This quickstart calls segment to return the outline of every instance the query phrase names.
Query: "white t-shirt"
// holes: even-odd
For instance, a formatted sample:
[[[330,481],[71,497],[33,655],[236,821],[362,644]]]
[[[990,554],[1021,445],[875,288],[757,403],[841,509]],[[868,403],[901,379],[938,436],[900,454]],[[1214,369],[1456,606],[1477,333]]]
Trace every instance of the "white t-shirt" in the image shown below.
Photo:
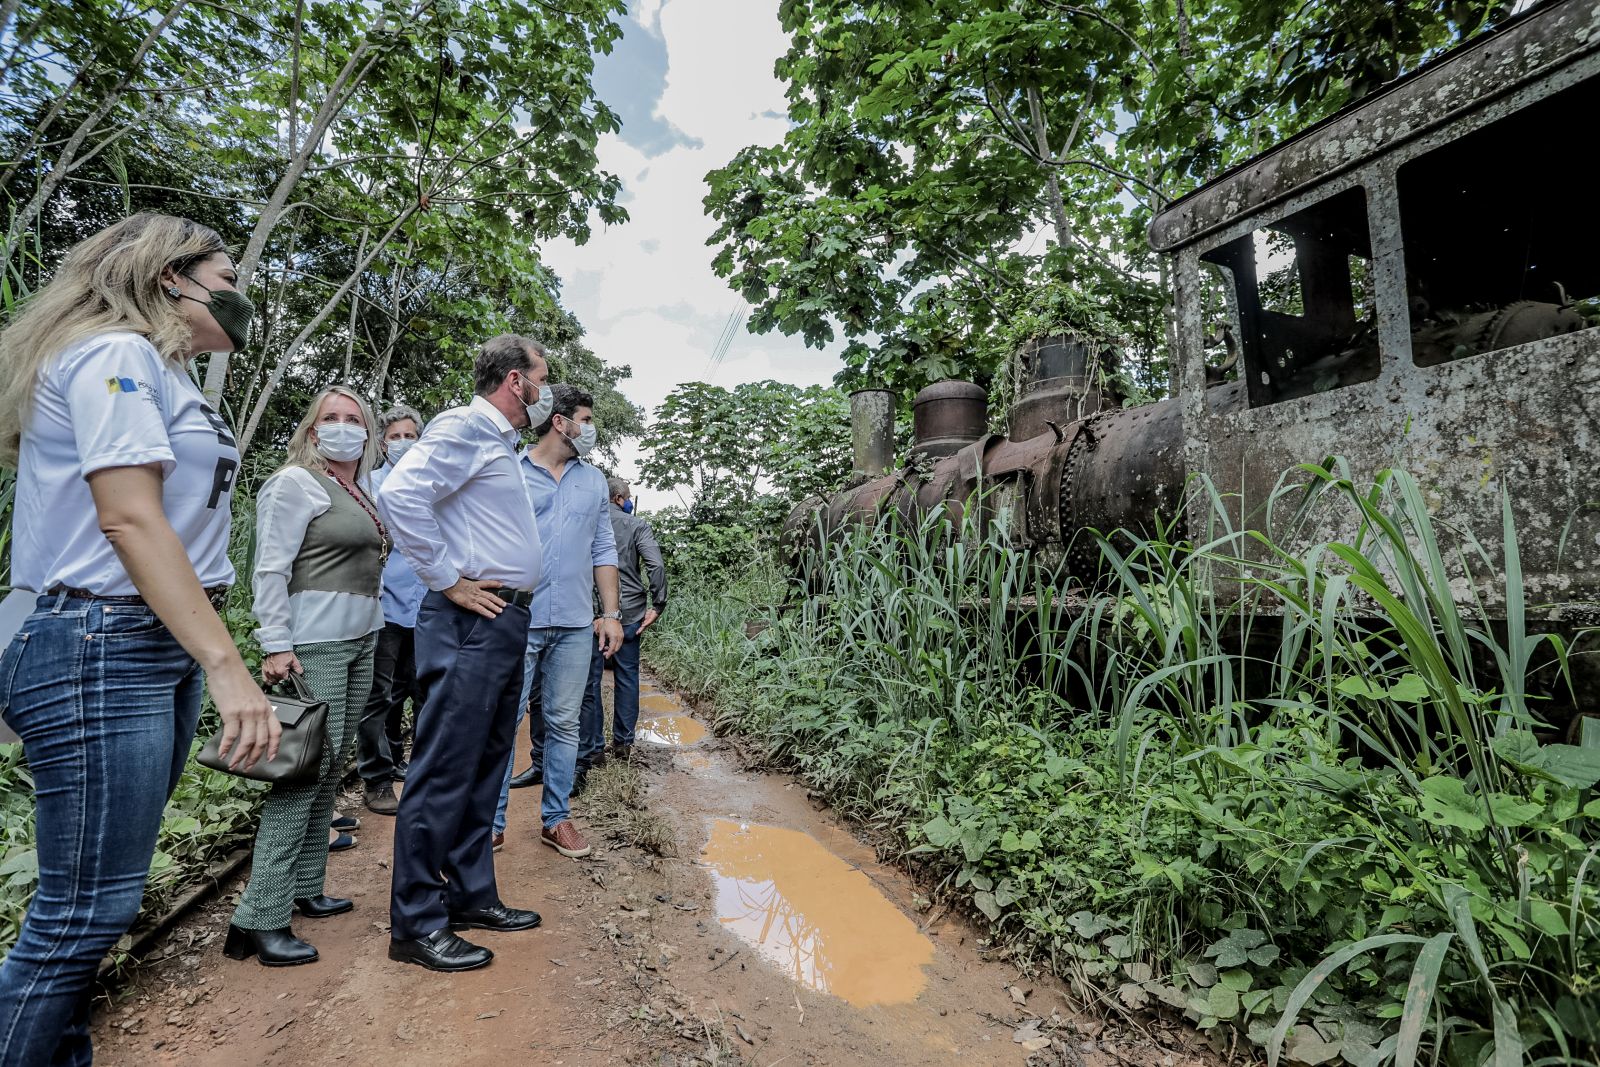
[[[146,338],[132,332],[95,335],[66,349],[42,368],[29,422],[21,438],[15,506],[12,576],[16,586],[42,592],[60,584],[110,596],[138,593],[100,527],[86,476],[103,469],[161,463],[164,510],[204,587],[232,584],[235,574],[227,554],[231,516],[231,492],[240,459],[232,433],[186,374],[161,356]]]

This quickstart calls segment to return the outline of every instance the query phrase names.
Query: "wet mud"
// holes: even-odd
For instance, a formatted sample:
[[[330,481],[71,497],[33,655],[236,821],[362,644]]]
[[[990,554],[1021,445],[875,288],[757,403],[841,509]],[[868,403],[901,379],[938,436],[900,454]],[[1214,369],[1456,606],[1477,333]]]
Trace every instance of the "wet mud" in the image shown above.
[[[330,857],[328,892],[356,900],[355,912],[317,922],[296,917],[294,929],[320,948],[319,963],[278,970],[224,959],[219,952],[242,877],[225,887],[220,898],[190,914],[95,1015],[96,1063],[142,1065],[475,1065],[702,1064],[806,1067],[1001,1064],[1032,1067],[1211,1067],[1217,1062],[1189,1032],[1120,1026],[1077,1012],[1060,983],[1025,977],[954,909],[930,899],[903,872],[888,866],[791,777],[749,770],[738,747],[707,733],[692,747],[636,746],[645,811],[665,821],[677,847],[655,856],[591,823],[585,797],[574,798],[574,818],[597,848],[590,860],[568,861],[538,842],[538,788],[512,791],[506,849],[495,857],[500,896],[509,904],[539,909],[545,922],[534,932],[467,934],[497,954],[490,968],[443,976],[387,960],[391,820],[366,811],[353,793],[340,806],[363,820],[357,848]],[[677,698],[650,684],[644,721],[673,715],[705,728]]]
[[[782,972],[805,987],[837,996],[856,1006],[909,1003],[927,987],[924,966],[933,960],[933,944],[864,874],[825,849],[810,835],[779,827],[715,820],[701,858],[713,877],[718,921],[741,937]]]

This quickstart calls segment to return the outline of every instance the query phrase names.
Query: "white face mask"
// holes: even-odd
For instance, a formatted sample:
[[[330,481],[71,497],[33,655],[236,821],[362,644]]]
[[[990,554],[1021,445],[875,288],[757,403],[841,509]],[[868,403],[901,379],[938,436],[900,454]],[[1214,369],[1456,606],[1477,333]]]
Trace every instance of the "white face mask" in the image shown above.
[[[586,457],[594,447],[597,441],[597,429],[592,423],[578,423],[580,431],[577,437],[566,437],[567,442],[571,445],[579,458]]]
[[[347,423],[327,423],[316,426],[317,439],[316,446],[319,453],[328,459],[340,462],[352,461],[360,458],[364,450],[368,434],[364,427]]]
[[[553,405],[553,392],[548,385],[538,386],[538,398],[533,404],[525,404],[530,428],[536,429],[549,419]]]
[[[385,443],[385,454],[390,465],[397,464],[406,452],[416,443],[416,439],[406,438],[391,439]]]

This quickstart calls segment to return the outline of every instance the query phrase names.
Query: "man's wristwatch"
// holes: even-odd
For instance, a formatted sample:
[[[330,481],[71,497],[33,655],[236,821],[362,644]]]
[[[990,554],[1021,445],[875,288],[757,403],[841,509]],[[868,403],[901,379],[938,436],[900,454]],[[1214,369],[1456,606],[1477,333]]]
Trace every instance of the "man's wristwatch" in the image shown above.
[[[596,619],[604,619],[620,621],[622,614],[620,610],[609,612],[604,612],[598,615]]]

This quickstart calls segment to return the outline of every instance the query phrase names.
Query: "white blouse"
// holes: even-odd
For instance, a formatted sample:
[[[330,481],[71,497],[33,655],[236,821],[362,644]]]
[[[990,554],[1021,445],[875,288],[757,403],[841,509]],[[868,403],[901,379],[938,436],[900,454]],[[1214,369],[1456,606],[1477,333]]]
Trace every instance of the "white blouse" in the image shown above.
[[[297,645],[318,642],[358,639],[384,627],[380,596],[306,589],[291,595],[287,587],[309,523],[333,506],[327,491],[315,475],[301,467],[289,467],[271,476],[263,485],[257,499],[257,541],[253,577],[258,641],[264,653],[290,651]]]

